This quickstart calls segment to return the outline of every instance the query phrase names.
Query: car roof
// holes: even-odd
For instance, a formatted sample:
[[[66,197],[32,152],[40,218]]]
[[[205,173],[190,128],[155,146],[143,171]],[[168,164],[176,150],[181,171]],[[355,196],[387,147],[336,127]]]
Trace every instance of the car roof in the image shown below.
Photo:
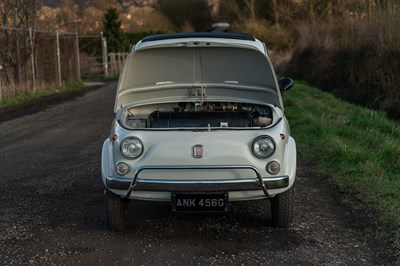
[[[237,33],[217,32],[188,32],[186,33],[162,34],[153,35],[145,37],[142,41],[144,42],[151,41],[182,38],[220,38],[233,39],[244,40],[255,41],[255,38],[250,35],[241,33]]]
[[[180,47],[184,46],[189,47],[200,47],[204,46],[211,47],[239,47],[260,50],[264,55],[268,56],[265,44],[252,36],[247,34],[239,33],[217,32],[188,32],[186,33],[159,34],[146,37],[135,45],[132,50],[133,52],[144,49],[163,47]]]

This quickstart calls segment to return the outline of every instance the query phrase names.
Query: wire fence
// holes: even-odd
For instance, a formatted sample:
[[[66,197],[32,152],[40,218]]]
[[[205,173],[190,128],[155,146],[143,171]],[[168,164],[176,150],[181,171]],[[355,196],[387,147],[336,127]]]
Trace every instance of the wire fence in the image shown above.
[[[0,102],[5,98],[11,98],[25,92],[33,92],[45,88],[61,86],[66,83],[72,81],[77,81],[84,77],[101,77],[108,76],[109,60],[108,60],[106,40],[99,35],[84,36],[80,36],[76,33],[69,33],[33,31],[31,28],[23,29],[0,27]],[[113,68],[113,74],[119,72]]]

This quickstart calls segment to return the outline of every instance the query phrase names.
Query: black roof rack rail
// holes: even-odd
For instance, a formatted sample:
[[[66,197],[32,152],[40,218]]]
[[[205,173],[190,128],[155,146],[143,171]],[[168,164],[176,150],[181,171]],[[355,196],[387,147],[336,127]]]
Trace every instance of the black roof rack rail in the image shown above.
[[[151,35],[146,37],[141,41],[143,42],[154,41],[171,39],[186,38],[216,38],[235,39],[253,41],[255,41],[255,38],[250,35],[246,34],[239,33],[217,32],[190,32],[188,33],[183,33],[163,34]]]

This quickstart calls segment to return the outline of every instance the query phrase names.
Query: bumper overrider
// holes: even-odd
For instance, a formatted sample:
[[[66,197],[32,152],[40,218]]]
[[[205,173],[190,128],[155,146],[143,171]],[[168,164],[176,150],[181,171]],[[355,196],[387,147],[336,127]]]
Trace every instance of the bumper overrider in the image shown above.
[[[266,197],[271,197],[267,189],[275,189],[289,187],[289,176],[262,177],[256,167],[246,165],[224,166],[213,166],[203,165],[201,166],[144,166],[139,168],[135,173],[134,178],[127,178],[108,176],[106,178],[106,185],[108,189],[126,190],[129,192],[124,196],[128,199],[133,191],[152,191],[175,192],[207,192],[230,191],[241,191],[262,190]],[[148,170],[211,170],[234,170],[247,169],[252,170],[256,174],[255,178],[228,180],[169,180],[147,179],[141,179],[138,177],[141,172]]]

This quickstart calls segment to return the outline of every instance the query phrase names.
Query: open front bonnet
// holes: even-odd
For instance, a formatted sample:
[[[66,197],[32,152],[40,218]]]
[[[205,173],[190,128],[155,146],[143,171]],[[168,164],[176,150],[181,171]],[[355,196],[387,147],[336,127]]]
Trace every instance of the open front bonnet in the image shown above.
[[[167,48],[157,48],[138,50],[129,55],[127,59],[119,81],[115,104],[115,111],[127,104],[133,104],[137,105],[153,103],[188,101],[243,101],[273,104],[278,107],[282,106],[281,99],[272,65],[267,57],[257,50],[245,48],[223,47],[169,47]]]

